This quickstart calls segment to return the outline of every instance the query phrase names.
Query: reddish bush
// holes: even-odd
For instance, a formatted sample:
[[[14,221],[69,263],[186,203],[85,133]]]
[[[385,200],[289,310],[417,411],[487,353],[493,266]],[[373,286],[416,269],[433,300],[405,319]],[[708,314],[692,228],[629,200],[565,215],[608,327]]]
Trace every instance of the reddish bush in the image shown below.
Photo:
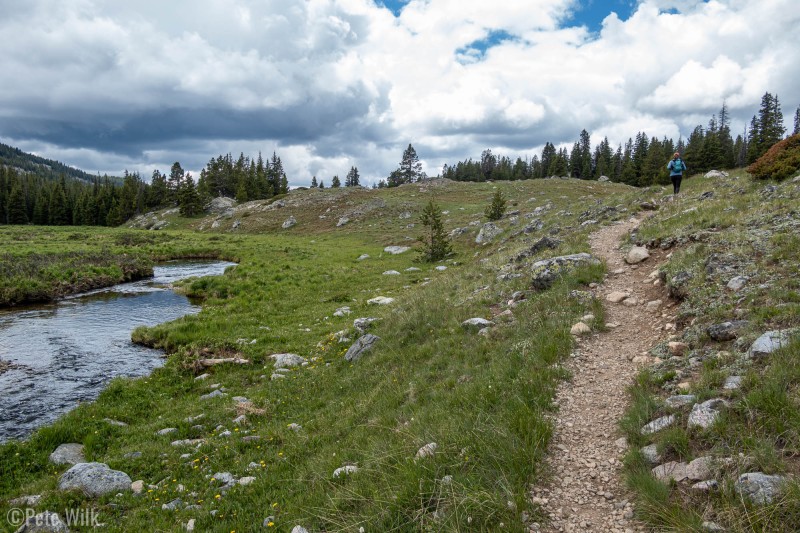
[[[767,179],[782,180],[788,178],[800,170],[800,134],[796,134],[773,145],[765,154],[746,169],[755,179]]]

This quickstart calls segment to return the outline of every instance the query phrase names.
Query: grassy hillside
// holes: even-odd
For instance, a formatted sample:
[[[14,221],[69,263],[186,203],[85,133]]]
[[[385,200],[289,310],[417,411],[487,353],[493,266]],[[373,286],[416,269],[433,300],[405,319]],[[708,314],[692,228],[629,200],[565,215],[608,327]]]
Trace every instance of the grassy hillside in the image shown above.
[[[632,407],[622,426],[633,448],[627,459],[632,487],[641,493],[639,515],[659,527],[694,528],[710,502],[720,523],[767,531],[775,516],[786,523],[799,509],[793,492],[770,516],[737,503],[729,490],[701,497],[652,481],[637,448],[655,440],[668,457],[690,458],[704,450],[755,455],[765,472],[794,472],[797,447],[797,343],[769,362],[734,368],[745,377],[721,428],[705,433],[675,432],[644,439],[637,428],[666,410],[661,399],[685,380],[700,398],[712,397],[741,353],[760,331],[798,325],[797,272],[797,183],[785,183],[772,190],[741,175],[723,180],[689,179],[679,201],[666,203],[664,188],[639,190],[616,184],[568,180],[474,183],[430,182],[386,190],[349,189],[296,191],[283,198],[247,203],[223,214],[187,220],[169,212],[146,216],[138,225],[167,224],[162,231],[0,228],[0,243],[27,240],[17,257],[24,263],[33,251],[133,253],[144,258],[192,256],[225,257],[240,263],[222,277],[185,281],[180,290],[204,299],[203,312],[164,325],[134,331],[135,340],[170,352],[166,366],[144,379],[116,379],[95,403],[83,405],[27,440],[0,446],[0,513],[8,510],[7,500],[20,495],[43,494],[37,510],[82,506],[96,508],[108,531],[179,530],[192,519],[198,531],[289,531],[298,523],[312,531],[518,531],[547,518],[530,502],[529,487],[543,477],[542,461],[552,430],[553,397],[557,383],[568,377],[560,364],[573,348],[569,328],[587,312],[595,315],[594,327],[603,328],[603,307],[581,290],[603,277],[604,266],[584,267],[568,274],[547,291],[532,290],[530,264],[538,259],[589,250],[586,237],[595,227],[635,215],[645,200],[663,205],[633,239],[675,248],[664,274],[669,282],[681,269],[691,272],[678,333],[697,353],[700,363],[670,360],[643,374],[632,389]],[[94,500],[55,489],[63,468],[48,464],[47,455],[64,442],[84,443],[88,459],[103,462],[145,483],[142,495],[126,492]],[[461,229],[453,240],[456,256],[437,264],[419,263],[413,250],[396,256],[383,251],[389,245],[417,246],[420,211],[431,197],[442,207],[447,231]],[[487,245],[474,242],[496,187],[509,199],[509,213],[497,224],[503,231]],[[738,341],[714,346],[702,328],[730,316],[751,320]],[[358,336],[353,319],[376,318],[367,331],[381,338],[370,352],[354,363],[342,357]],[[726,265],[738,265],[750,278],[745,292],[731,294],[719,286],[729,281]],[[301,355],[307,362],[277,376],[270,354],[289,353]],[[250,363],[203,368],[201,358],[244,357]],[[481,334],[460,324],[478,316],[496,324]],[[225,473],[253,481],[224,488]],[[395,299],[389,306],[368,303],[376,295]],[[417,457],[421,448],[436,442],[432,456]],[[335,478],[333,472],[342,466],[358,470]],[[214,390],[223,390],[226,396],[199,400]],[[546,235],[554,248],[533,245]],[[179,497],[178,510],[161,510]],[[173,447],[171,441],[203,439]],[[708,272],[709,257],[720,265]],[[713,198],[697,199],[710,189]]]
[[[713,521],[730,531],[796,531],[800,524],[800,461],[800,329],[800,279],[797,275],[800,258],[800,184],[797,180],[778,183],[753,182],[743,171],[724,178],[691,180],[679,201],[667,205],[643,225],[636,240],[673,251],[661,275],[681,303],[678,318],[678,333],[669,340],[687,343],[689,352],[683,357],[671,357],[666,341],[650,351],[665,361],[643,372],[631,389],[632,405],[621,425],[632,447],[627,459],[629,485],[640,494],[640,515],[654,526],[671,530],[701,530],[703,522]],[[718,487],[706,492],[685,482],[666,485],[650,476],[652,466],[638,450],[647,444],[656,444],[661,463],[711,457],[714,463],[709,476],[717,481]],[[786,476],[787,484],[781,495],[768,505],[756,505],[738,494],[734,486],[740,475],[750,472]],[[670,407],[665,399],[676,394],[693,394],[698,402],[719,398],[726,401],[717,421],[707,429],[686,427],[691,406]],[[747,354],[755,340],[767,331],[784,331],[784,347],[765,358]],[[674,426],[645,437],[639,429],[650,420],[670,414],[677,416]],[[712,326],[733,321],[735,333],[721,336]]]

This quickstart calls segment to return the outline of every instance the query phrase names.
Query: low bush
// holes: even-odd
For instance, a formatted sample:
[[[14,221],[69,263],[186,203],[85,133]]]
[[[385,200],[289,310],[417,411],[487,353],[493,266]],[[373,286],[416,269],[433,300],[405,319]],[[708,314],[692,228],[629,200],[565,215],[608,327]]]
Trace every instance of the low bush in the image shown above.
[[[764,155],[746,169],[756,179],[772,179],[780,181],[790,177],[800,171],[800,134],[796,134],[773,145]]]

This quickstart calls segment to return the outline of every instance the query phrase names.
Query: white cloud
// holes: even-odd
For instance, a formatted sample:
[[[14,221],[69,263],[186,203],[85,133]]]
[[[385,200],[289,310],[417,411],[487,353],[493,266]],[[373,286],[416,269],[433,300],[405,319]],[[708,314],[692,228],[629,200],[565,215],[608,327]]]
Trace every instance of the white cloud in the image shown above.
[[[117,0],[31,0],[19,5],[0,0],[0,46],[16,53],[0,56],[0,137],[49,150],[45,155],[94,170],[167,168],[177,158],[188,168],[200,168],[211,156],[228,152],[279,151],[294,183],[307,183],[314,174],[327,180],[356,164],[368,180],[376,180],[394,169],[406,144],[413,142],[429,173],[437,173],[443,163],[476,156],[486,147],[511,156],[532,155],[547,141],[571,144],[585,127],[596,143],[606,134],[615,145],[642,130],[654,137],[687,135],[699,118],[704,125],[725,99],[734,117],[734,132],[753,115],[765,90],[778,94],[788,116],[800,101],[800,49],[794,44],[800,4],[793,0],[643,1],[628,21],[610,13],[597,36],[580,27],[563,27],[577,0],[410,0],[398,18],[369,0],[189,0],[124,2]],[[499,32],[512,38],[483,50],[466,48]]]

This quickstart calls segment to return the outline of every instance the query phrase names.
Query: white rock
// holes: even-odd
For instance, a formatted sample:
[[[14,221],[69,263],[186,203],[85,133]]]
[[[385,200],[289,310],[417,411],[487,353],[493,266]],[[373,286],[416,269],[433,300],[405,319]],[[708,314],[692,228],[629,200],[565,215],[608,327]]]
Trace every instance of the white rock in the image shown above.
[[[358,467],[354,465],[346,465],[336,469],[333,473],[333,478],[338,478],[341,476],[346,476],[358,472]]]
[[[493,326],[495,325],[493,322],[483,318],[475,317],[466,320],[461,323],[461,326],[466,329],[479,329]]]
[[[443,271],[447,270],[447,266],[441,265],[435,267],[435,270],[439,271]]]
[[[742,276],[736,276],[728,282],[727,287],[730,290],[735,292],[741,290],[746,284],[749,278]]]
[[[296,354],[286,353],[279,354],[275,354],[268,356],[275,361],[274,365],[276,369],[279,368],[288,368],[300,366],[304,362],[306,362],[306,359]]]
[[[650,422],[642,427],[641,431],[642,435],[648,435],[656,432],[666,428],[674,424],[676,420],[674,415],[667,415],[659,418]]]
[[[370,256],[367,254],[361,254],[357,259],[357,261],[362,261],[369,258]]]
[[[296,225],[297,223],[296,219],[292,216],[291,216],[283,222],[282,227],[284,229],[288,229]]]
[[[49,461],[54,464],[59,465],[71,464],[72,465],[86,462],[84,455],[84,447],[82,444],[74,443],[66,443],[58,446],[49,456]]]
[[[650,256],[647,248],[639,246],[633,246],[624,259],[629,264],[637,264],[642,262],[649,258]]]
[[[787,480],[784,476],[776,475],[766,475],[760,472],[742,474],[734,484],[734,488],[738,494],[749,497],[754,503],[760,505],[772,503],[782,490]]]
[[[404,253],[410,250],[412,248],[405,246],[388,246],[384,248],[384,252],[388,253],[392,255],[396,255]]]
[[[110,469],[106,464],[93,462],[76,464],[60,476],[58,483],[59,490],[63,491],[76,489],[82,491],[87,497],[96,498],[107,494],[131,490],[132,481],[126,473]]]
[[[391,275],[389,276],[401,275],[400,272],[399,272],[395,270],[389,270],[384,272],[383,271],[382,275]]]
[[[720,414],[716,407],[727,405],[725,401],[721,399],[712,399],[699,404],[694,405],[688,419],[688,428],[699,427],[705,429],[709,428],[719,418]]]
[[[728,376],[724,382],[723,389],[728,390],[736,390],[741,387],[742,377],[740,376]]]
[[[373,305],[387,305],[391,304],[396,300],[393,298],[381,296],[379,296],[368,300],[367,303]]]
[[[627,293],[619,291],[613,291],[606,296],[606,300],[612,303],[619,303],[623,301],[630,296]]]
[[[423,459],[428,457],[432,457],[435,453],[435,452],[438,447],[438,443],[432,442],[421,447],[415,455],[415,459]]]
[[[238,480],[238,484],[242,486],[244,486],[248,485],[252,483],[256,480],[256,478],[251,476],[246,476],[248,477],[243,477]]]
[[[591,328],[586,324],[582,322],[578,322],[577,324],[573,325],[570,331],[571,334],[577,336],[585,335],[591,333]]]

